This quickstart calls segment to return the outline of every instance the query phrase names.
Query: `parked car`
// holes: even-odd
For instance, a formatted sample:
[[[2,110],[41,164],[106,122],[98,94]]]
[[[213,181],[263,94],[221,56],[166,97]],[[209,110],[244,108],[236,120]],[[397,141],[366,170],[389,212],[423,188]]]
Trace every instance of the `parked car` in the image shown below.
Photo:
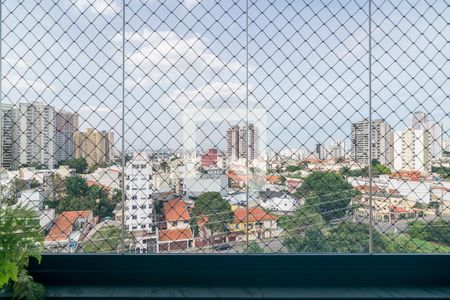
[[[231,249],[231,245],[227,243],[224,243],[222,244],[217,245],[213,248],[218,251],[223,251]]]

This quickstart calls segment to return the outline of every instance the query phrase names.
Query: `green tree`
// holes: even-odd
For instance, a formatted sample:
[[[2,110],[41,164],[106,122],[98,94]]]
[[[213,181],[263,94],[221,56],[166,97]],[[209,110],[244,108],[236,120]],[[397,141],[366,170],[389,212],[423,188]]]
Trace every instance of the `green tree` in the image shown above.
[[[378,176],[376,175],[389,174],[391,173],[391,170],[386,166],[380,163],[378,160],[374,159],[373,161],[372,159],[373,175]]]
[[[65,165],[72,169],[75,169],[77,174],[84,174],[87,172],[88,168],[88,164],[85,158],[78,158],[74,159],[70,159],[63,161],[58,164],[63,165]]]
[[[284,244],[287,248],[289,252],[300,253],[322,253],[331,252],[332,249],[329,243],[322,230],[318,230],[315,228],[306,228],[303,234],[302,234],[297,237],[290,236],[284,240]]]
[[[416,238],[422,240],[429,241],[437,243],[444,245],[450,245],[450,222],[442,220],[430,222],[427,223],[419,221],[410,222],[408,226],[407,232],[412,238]]]
[[[98,163],[90,165],[89,166],[89,167],[87,171],[87,173],[92,173],[96,171],[97,169],[101,168],[105,168],[111,165],[105,162],[100,162],[102,163]]]
[[[257,253],[262,253],[266,252],[264,250],[257,242],[253,241],[248,245],[248,249],[245,249],[244,252],[247,253],[252,253],[259,254]]]
[[[298,166],[300,165],[290,165],[286,167],[286,171],[289,172],[294,172],[299,171],[304,169],[304,166],[302,165]]]
[[[112,199],[109,199],[108,193],[100,186],[96,185],[88,186],[86,180],[82,177],[78,175],[67,177],[64,181],[66,192],[66,196],[58,201],[57,212],[60,213],[64,211],[87,210],[92,210],[94,214],[102,218],[108,217],[112,217],[112,214],[115,207],[121,200],[121,192],[117,190],[113,192]]]
[[[356,253],[360,253],[369,252],[369,237],[370,225],[362,223],[343,222],[329,230],[329,234],[327,238],[334,252],[343,253],[351,252]],[[389,252],[390,247],[389,244],[389,240],[374,228],[372,228],[373,246],[373,252]]]
[[[89,192],[89,188],[87,185],[86,179],[78,175],[74,175],[76,176],[70,176],[65,179],[64,182],[67,197],[82,197],[87,196]]]
[[[331,249],[327,242],[324,233],[326,228],[326,224],[320,213],[313,207],[305,205],[299,208],[290,216],[285,216],[279,219],[279,223],[285,232],[285,236],[283,243],[288,249],[291,252],[297,253],[302,252],[329,252]]]
[[[313,207],[320,213],[325,221],[328,222],[334,219],[344,217],[349,209],[349,206],[351,199],[359,194],[340,174],[332,172],[313,172],[304,179],[304,181],[302,185],[295,194],[299,197],[304,197],[306,205]]]
[[[8,284],[13,287],[13,298],[24,299],[39,299],[43,298],[45,292],[43,286],[34,282],[28,274],[26,269],[28,265],[29,257],[33,257],[39,261],[43,242],[43,236],[40,230],[39,219],[33,210],[21,207],[2,206],[0,208],[0,231],[1,235],[0,242],[0,290]]]
[[[216,192],[208,192],[201,194],[195,202],[192,212],[194,219],[195,224],[202,216],[208,216],[208,222],[207,227],[214,233],[220,233],[225,231],[227,225],[232,219],[232,215],[231,206],[228,201],[227,201],[221,197],[220,193]]]

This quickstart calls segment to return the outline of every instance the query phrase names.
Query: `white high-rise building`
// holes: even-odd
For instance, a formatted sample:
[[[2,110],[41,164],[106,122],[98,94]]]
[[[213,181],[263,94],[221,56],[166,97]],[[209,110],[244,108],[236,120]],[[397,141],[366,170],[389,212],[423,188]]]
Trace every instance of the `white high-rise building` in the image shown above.
[[[429,135],[430,143],[429,147],[430,153],[430,159],[441,159],[443,154],[443,128],[442,124],[430,122],[428,124],[427,122],[425,129],[429,131]]]
[[[54,145],[55,123],[55,111],[53,107],[41,102],[36,102],[32,103],[19,103],[13,126],[13,143],[12,147],[13,159],[13,167],[19,167],[24,164],[40,163],[49,167],[47,168],[53,168],[55,163],[54,158]]]
[[[429,173],[431,169],[430,152],[430,134],[428,130],[409,128],[402,132],[395,133],[394,150],[395,148],[394,169],[397,170],[419,171],[422,173]]]
[[[125,169],[125,186],[126,190],[125,213],[125,223],[130,232],[142,232],[151,233],[155,231],[154,224],[153,204],[152,193],[152,167],[150,161],[146,155],[142,153],[135,153],[133,159],[128,162]]]
[[[346,154],[346,147],[345,142],[341,140],[337,140],[329,147],[328,147],[326,152],[327,152],[326,158],[335,160],[338,159],[344,159]]]
[[[430,159],[441,159],[443,152],[443,128],[442,124],[436,122],[430,121],[427,114],[423,112],[415,112],[412,117],[412,128],[416,129],[425,130],[429,131],[429,149]]]
[[[393,165],[394,153],[393,149],[394,139],[393,131],[390,125],[383,120],[372,120],[372,147],[370,147],[372,151],[372,158],[377,160],[384,165],[391,166]],[[352,124],[352,144],[351,155],[354,160],[362,163],[369,164],[369,124],[368,119]]]

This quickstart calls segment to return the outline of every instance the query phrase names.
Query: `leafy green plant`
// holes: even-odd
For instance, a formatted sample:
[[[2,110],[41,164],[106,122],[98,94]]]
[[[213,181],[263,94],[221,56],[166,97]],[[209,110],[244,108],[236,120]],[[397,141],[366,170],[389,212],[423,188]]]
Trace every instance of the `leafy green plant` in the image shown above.
[[[40,253],[42,248],[43,236],[40,231],[39,220],[34,211],[30,209],[22,207],[0,206],[0,289],[5,288],[13,288],[13,299],[42,299],[44,295],[44,290],[43,286],[33,281],[32,277],[28,274],[26,269],[31,256],[39,261],[41,257]]]

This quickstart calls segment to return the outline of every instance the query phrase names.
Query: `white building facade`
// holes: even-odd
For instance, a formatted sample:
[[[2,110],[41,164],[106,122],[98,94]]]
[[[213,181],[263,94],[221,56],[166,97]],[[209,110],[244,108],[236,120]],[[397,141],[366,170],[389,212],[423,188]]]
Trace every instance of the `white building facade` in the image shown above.
[[[134,154],[133,159],[126,164],[125,173],[126,201],[125,204],[125,223],[130,232],[137,231],[143,231],[150,232],[154,231],[154,218],[153,211],[152,188],[152,167],[147,156],[143,154]]]

